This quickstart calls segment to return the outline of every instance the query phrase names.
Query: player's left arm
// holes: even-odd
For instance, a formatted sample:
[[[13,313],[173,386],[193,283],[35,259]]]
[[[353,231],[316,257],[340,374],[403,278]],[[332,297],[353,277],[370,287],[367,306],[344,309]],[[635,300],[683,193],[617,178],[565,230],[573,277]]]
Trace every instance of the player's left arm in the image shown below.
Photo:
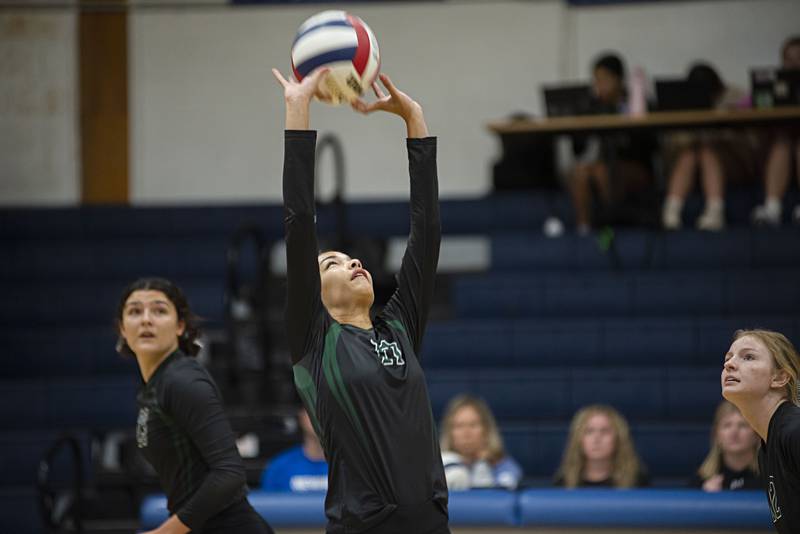
[[[389,94],[385,94],[377,84],[372,85],[378,100],[369,104],[359,100],[352,106],[357,110],[367,114],[378,110],[396,114],[405,120],[408,135],[407,144],[410,180],[410,207],[411,229],[398,278],[398,288],[386,307],[387,314],[396,313],[402,320],[418,357],[432,299],[441,238],[441,226],[438,197],[437,152],[437,139],[429,134],[422,107],[408,95],[398,89],[387,76],[382,74],[381,79]]]
[[[245,471],[236,446],[234,434],[223,408],[217,389],[208,378],[198,374],[182,380],[173,382],[165,396],[165,407],[178,425],[189,437],[208,467],[208,472],[197,491],[190,498],[175,514],[181,522],[194,530],[201,530],[206,521],[229,505],[246,484]]]

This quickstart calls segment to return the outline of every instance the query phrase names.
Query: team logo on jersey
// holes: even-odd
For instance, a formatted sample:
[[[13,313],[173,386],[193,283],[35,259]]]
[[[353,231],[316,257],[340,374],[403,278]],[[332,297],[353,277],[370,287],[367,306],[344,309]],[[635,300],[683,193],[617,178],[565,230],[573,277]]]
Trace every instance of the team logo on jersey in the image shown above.
[[[769,503],[773,521],[775,524],[782,516],[781,510],[778,502],[778,498],[774,482],[774,478],[771,474],[769,477],[768,494]]]
[[[136,435],[137,444],[138,448],[146,448],[148,445],[148,440],[147,425],[149,417],[149,407],[142,407],[139,412],[137,420]]]
[[[401,350],[396,342],[389,342],[381,339],[380,344],[374,340],[370,340],[383,366],[401,366],[405,364]]]

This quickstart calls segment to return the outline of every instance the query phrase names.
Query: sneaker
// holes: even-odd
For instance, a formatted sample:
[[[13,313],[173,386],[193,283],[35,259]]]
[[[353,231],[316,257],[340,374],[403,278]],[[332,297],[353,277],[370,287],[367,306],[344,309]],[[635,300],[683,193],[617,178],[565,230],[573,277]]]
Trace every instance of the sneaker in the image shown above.
[[[684,202],[682,198],[671,196],[667,196],[664,201],[662,208],[662,226],[667,230],[676,230],[681,228],[682,224],[682,213]]]
[[[682,225],[681,216],[680,212],[677,210],[664,209],[662,213],[662,224],[665,230],[676,230],[680,229]]]
[[[751,219],[754,224],[758,226],[767,226],[778,227],[781,223],[781,214],[780,210],[769,209],[768,205],[762,204],[753,209],[751,216]]]
[[[704,212],[697,220],[696,225],[697,229],[705,231],[722,231],[725,227],[724,212],[717,210],[710,210]]]

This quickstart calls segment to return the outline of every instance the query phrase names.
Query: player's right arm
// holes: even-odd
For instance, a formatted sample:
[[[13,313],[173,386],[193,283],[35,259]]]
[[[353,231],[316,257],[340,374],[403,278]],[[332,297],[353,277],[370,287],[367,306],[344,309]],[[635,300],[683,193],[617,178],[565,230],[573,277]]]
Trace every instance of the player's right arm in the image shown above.
[[[283,88],[286,109],[285,124],[285,147],[283,177],[284,216],[287,262],[287,301],[286,318],[288,342],[293,364],[298,362],[306,352],[306,342],[310,338],[309,333],[321,308],[319,267],[317,262],[318,246],[315,224],[314,179],[316,131],[309,130],[309,106],[320,81],[327,70],[320,69],[308,76],[301,83],[286,79],[274,68],[273,73]]]

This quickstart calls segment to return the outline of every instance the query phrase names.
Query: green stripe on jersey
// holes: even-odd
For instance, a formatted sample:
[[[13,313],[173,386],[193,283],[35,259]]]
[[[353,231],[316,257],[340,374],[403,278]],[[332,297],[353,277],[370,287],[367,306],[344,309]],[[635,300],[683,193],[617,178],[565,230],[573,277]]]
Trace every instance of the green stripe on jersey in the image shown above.
[[[306,407],[315,430],[320,439],[324,442],[324,439],[316,411],[317,393],[315,385],[307,369],[299,363],[293,366],[293,370],[295,386],[303,400]]]
[[[336,350],[338,339],[342,329],[341,325],[337,323],[333,323],[327,333],[325,339],[325,343],[323,357],[323,371],[331,391],[353,426],[355,428],[362,440],[365,448],[368,446],[368,441],[357,414],[354,408],[341,375],[341,373],[336,356]]]
[[[392,326],[405,333],[406,331],[405,327],[404,326],[400,320],[396,319],[393,319],[386,322],[391,326]]]

